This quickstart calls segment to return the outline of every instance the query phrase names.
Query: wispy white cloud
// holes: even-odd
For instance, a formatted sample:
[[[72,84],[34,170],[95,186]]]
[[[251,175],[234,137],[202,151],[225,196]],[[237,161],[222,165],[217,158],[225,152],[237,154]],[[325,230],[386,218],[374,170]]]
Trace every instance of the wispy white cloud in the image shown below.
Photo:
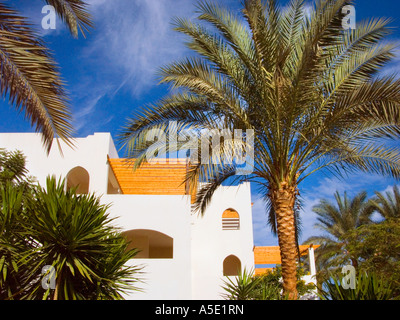
[[[88,124],[90,120],[89,117],[94,111],[100,99],[102,99],[104,95],[100,94],[101,95],[96,95],[85,99],[79,104],[83,106],[82,107],[77,109],[79,110],[78,111],[74,113],[74,124],[75,130],[79,131],[83,128]]]
[[[107,131],[105,126],[114,119],[114,113],[108,109],[109,97],[109,93],[112,89],[112,85],[107,82],[98,82],[90,76],[86,78],[82,77],[81,82],[75,84],[71,90],[71,94],[73,102],[73,123],[75,130],[81,138],[82,137],[100,131]]]
[[[93,17],[95,26],[86,39],[82,40],[74,53],[82,68],[79,75],[73,75],[80,81],[76,81],[70,87],[73,103],[74,125],[78,135],[83,136],[99,130],[107,130],[112,124],[106,127],[114,118],[114,113],[110,114],[110,108],[120,108],[121,104],[115,101],[120,101],[122,95],[127,97],[126,117],[137,106],[135,102],[140,99],[153,100],[148,94],[157,85],[156,72],[159,67],[178,59],[187,53],[182,36],[172,30],[171,19],[175,16],[192,18],[194,10],[194,2],[185,0],[166,1],[162,0],[87,0],[90,12]]]
[[[144,93],[155,84],[155,73],[159,67],[182,57],[186,50],[183,44],[182,37],[172,30],[171,21],[173,16],[189,17],[193,14],[194,6],[192,1],[182,0],[169,1],[159,0],[135,0],[131,1],[121,0],[106,1],[102,0],[91,0],[89,3],[96,21],[96,37],[86,48],[83,54],[86,58],[95,57],[95,63],[102,61],[105,72],[113,69],[113,95],[123,88],[128,89],[136,96]]]

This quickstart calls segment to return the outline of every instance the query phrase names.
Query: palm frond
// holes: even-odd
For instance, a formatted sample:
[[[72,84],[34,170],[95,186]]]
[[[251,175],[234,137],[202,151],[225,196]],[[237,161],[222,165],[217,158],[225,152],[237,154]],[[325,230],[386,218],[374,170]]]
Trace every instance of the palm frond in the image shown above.
[[[356,171],[375,173],[400,179],[400,154],[397,148],[389,146],[388,139],[397,139],[400,133],[399,102],[400,82],[393,76],[378,78],[379,71],[393,59],[396,45],[386,39],[390,32],[389,19],[374,19],[361,22],[357,30],[344,31],[342,27],[342,6],[354,4],[352,0],[315,0],[311,10],[305,13],[305,0],[292,0],[283,11],[275,0],[245,0],[240,14],[208,1],[199,2],[197,21],[178,18],[174,20],[176,30],[187,36],[187,45],[196,56],[164,66],[160,71],[161,82],[169,84],[180,93],[171,95],[130,120],[122,135],[123,142],[143,155],[147,146],[144,137],[151,128],[168,129],[167,121],[177,121],[177,126],[191,128],[196,136],[202,128],[220,130],[224,128],[254,131],[254,169],[245,179],[260,184],[263,197],[272,202],[268,209],[270,226],[284,238],[281,248],[291,262],[285,261],[292,285],[295,241],[293,221],[297,221],[295,205],[299,199],[298,185],[309,176],[320,170],[329,170],[340,175]],[[207,183],[201,187],[197,199],[197,208],[203,213],[217,187],[234,178],[236,163],[191,163],[192,169],[185,182],[203,181]],[[345,220],[350,224],[359,219],[354,210],[365,200],[362,195],[351,203],[347,200],[340,204],[341,208],[352,208],[346,216],[340,216],[340,210],[332,210],[332,217],[319,217],[320,226],[339,237],[340,231],[338,221]],[[328,257],[330,262],[344,262],[340,256],[334,254]],[[227,155],[227,148],[218,148],[219,160]],[[278,223],[274,208],[284,218]],[[367,217],[371,212],[363,207],[363,216]]]
[[[60,17],[67,25],[70,31],[74,37],[78,37],[80,31],[85,38],[85,33],[91,28],[93,27],[91,16],[87,9],[88,4],[81,0],[45,0],[48,4],[53,6],[56,12]]]
[[[370,199],[370,203],[372,210],[376,210],[382,217],[386,219],[400,217],[400,194],[398,186],[393,186],[392,191],[388,191],[384,194],[380,192],[376,191],[374,198]]]
[[[30,26],[23,17],[19,16],[15,11],[0,3],[0,93],[2,97],[6,98],[19,110],[25,110],[25,117],[29,119],[36,130],[41,132],[45,146],[49,153],[54,137],[58,137],[71,146],[72,130],[70,109],[67,105],[68,98],[64,88],[64,83],[60,77],[59,69],[42,40],[31,30]]]
[[[215,192],[221,185],[225,181],[230,178],[235,176],[236,172],[236,168],[226,168],[222,171],[218,172],[219,173],[214,172],[214,178],[209,180],[209,181],[202,185],[198,191],[196,195],[196,200],[194,204],[194,210],[198,212],[203,215]],[[240,177],[236,177],[236,180],[241,179]]]

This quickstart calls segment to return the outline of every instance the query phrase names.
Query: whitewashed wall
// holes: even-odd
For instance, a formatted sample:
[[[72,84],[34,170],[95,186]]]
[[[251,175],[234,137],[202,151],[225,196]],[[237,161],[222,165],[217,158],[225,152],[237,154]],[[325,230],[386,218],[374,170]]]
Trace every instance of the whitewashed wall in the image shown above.
[[[106,204],[111,203],[110,211],[110,216],[117,218],[114,225],[126,231],[137,229],[145,229],[157,231],[165,234],[173,239],[173,259],[132,259],[130,263],[144,266],[143,272],[146,272],[142,276],[144,283],[138,285],[144,289],[144,293],[132,293],[125,298],[130,299],[171,299],[175,300],[184,299],[191,299],[191,254],[190,213],[190,196],[171,195],[167,196],[161,195],[104,195],[100,200]]]
[[[41,135],[33,133],[0,133],[0,148],[5,148],[10,151],[19,150],[23,152],[27,159],[27,167],[29,174],[37,178],[38,182],[44,187],[47,175],[54,175],[58,178],[67,176],[68,172],[75,167],[80,166],[87,170],[90,176],[89,191],[94,192],[99,195],[107,193],[108,177],[107,153],[111,158],[119,156],[109,133],[96,133],[85,138],[79,138],[74,140],[75,149],[72,149],[61,142],[63,156],[59,150],[55,140],[49,156],[41,143]]]
[[[107,204],[111,203],[110,216],[117,218],[114,223],[124,231],[135,229],[148,229],[163,233],[173,238],[173,259],[132,259],[130,263],[144,265],[144,283],[140,285],[145,293],[134,293],[125,297],[130,299],[221,299],[223,272],[223,260],[230,255],[235,255],[240,259],[242,268],[254,269],[252,219],[250,183],[245,183],[237,187],[222,187],[217,190],[203,217],[191,212],[190,196],[133,195],[107,195],[108,173],[107,154],[111,158],[119,158],[110,133],[99,133],[75,140],[75,150],[63,145],[63,157],[60,153],[56,143],[48,156],[42,145],[40,135],[33,133],[0,133],[0,148],[23,151],[27,159],[27,168],[32,176],[36,177],[39,183],[44,186],[47,175],[53,175],[64,178],[72,168],[79,166],[85,168],[90,175],[89,191],[101,196],[102,203]],[[235,209],[240,214],[240,230],[222,230],[222,213],[229,208]]]
[[[253,240],[253,233],[251,204],[250,183],[245,183],[237,187],[233,186],[227,187],[221,187],[217,189],[206,211],[202,217],[197,214],[192,214],[192,263],[193,299],[221,299],[221,294],[225,291],[220,288],[223,283],[223,260],[230,255],[234,255],[241,260],[242,271],[245,267],[248,270],[254,269]],[[225,210],[230,208],[236,210],[240,216],[240,230],[222,230],[222,215]]]

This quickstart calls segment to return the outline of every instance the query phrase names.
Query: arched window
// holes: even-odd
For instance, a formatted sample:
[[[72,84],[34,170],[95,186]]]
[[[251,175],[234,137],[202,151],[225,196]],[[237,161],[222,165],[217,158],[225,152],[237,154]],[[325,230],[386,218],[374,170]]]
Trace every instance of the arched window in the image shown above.
[[[230,208],[224,211],[222,217],[222,229],[225,230],[239,230],[240,228],[240,218],[238,212],[235,210]]]
[[[87,170],[81,167],[75,167],[74,169],[70,170],[68,174],[67,175],[67,187],[68,189],[77,187],[76,192],[78,194],[88,194],[89,192],[89,180],[90,180],[88,171]]]
[[[165,234],[157,231],[144,229],[136,229],[134,230],[130,230],[123,233],[129,243],[128,249],[135,248],[139,250],[139,253],[133,258],[142,259],[173,259],[173,238],[172,238]]]
[[[239,258],[234,255],[229,255],[231,256],[226,257],[223,262],[223,275],[226,276],[238,276],[241,271],[241,262]]]

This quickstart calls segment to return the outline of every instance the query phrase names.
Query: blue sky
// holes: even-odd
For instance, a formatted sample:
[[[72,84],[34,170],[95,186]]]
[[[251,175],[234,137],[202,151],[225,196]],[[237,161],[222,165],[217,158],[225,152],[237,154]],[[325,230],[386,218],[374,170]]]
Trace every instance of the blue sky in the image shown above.
[[[45,15],[41,13],[45,1],[39,0],[5,0],[9,5],[17,9],[34,24],[53,52],[56,60],[60,66],[63,78],[67,84],[77,137],[84,137],[95,132],[111,132],[114,139],[126,120],[136,108],[155,101],[169,92],[166,86],[159,85],[155,73],[159,67],[190,54],[184,46],[184,38],[172,30],[170,23],[173,16],[195,17],[195,0],[87,0],[94,19],[95,28],[84,38],[74,39],[58,18],[55,30],[42,30],[41,21]],[[395,183],[392,179],[362,174],[349,177],[345,180],[319,174],[311,178],[300,187],[304,208],[302,213],[303,231],[302,240],[318,232],[312,228],[316,218],[311,209],[322,197],[330,199],[336,190],[353,194],[361,190],[367,190],[372,196],[373,190],[384,191]],[[390,17],[394,18],[393,27],[400,27],[400,2],[396,0],[357,0],[356,5],[357,21],[372,17]],[[266,224],[264,205],[255,191],[253,195],[254,229],[255,245],[277,245],[277,239],[272,236]],[[5,100],[0,102],[0,132],[32,132],[29,122]],[[220,0],[219,2],[238,11],[240,6],[240,0]],[[400,71],[400,56],[383,72],[388,73]],[[396,40],[400,38],[400,29],[396,29],[392,37]]]

